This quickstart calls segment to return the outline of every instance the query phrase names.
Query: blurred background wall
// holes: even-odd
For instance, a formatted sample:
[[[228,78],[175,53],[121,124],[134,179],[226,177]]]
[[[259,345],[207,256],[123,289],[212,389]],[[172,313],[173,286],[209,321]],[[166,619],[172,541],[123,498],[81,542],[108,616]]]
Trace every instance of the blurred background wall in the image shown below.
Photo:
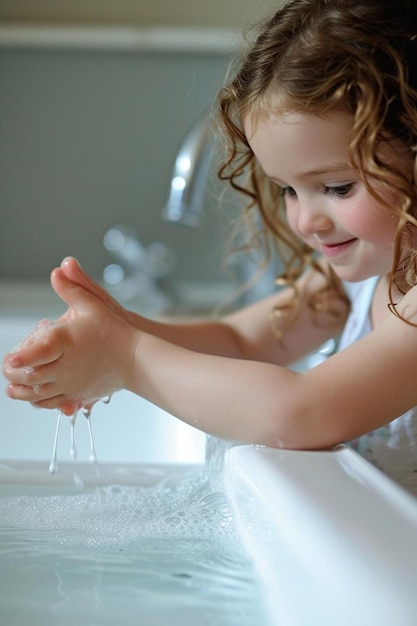
[[[2,0],[0,7],[0,20],[5,21],[26,21],[48,23],[76,23],[141,24],[159,24],[219,26],[245,27],[264,17],[272,9],[280,4],[280,0],[211,0],[207,2],[199,0],[39,0]]]
[[[0,12],[0,279],[46,279],[51,269],[66,255],[76,255],[88,271],[98,278],[109,259],[101,241],[108,227],[121,223],[134,229],[145,245],[156,240],[164,242],[172,248],[177,258],[176,276],[182,279],[215,281],[223,278],[222,254],[230,223],[229,212],[219,204],[220,186],[215,181],[216,171],[209,173],[213,182],[205,195],[204,217],[201,229],[193,230],[166,223],[160,217],[167,197],[170,175],[177,150],[185,134],[197,117],[211,107],[222,84],[231,59],[236,53],[236,42],[249,26],[270,14],[279,3],[271,0],[211,0],[205,3],[189,0],[1,0]],[[146,43],[146,33],[155,31],[157,35],[151,46]]]

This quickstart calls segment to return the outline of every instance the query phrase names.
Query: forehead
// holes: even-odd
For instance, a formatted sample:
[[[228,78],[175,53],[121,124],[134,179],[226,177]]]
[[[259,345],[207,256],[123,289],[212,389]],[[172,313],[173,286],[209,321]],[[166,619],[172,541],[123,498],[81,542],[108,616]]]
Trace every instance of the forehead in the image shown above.
[[[321,170],[333,163],[348,163],[349,142],[353,119],[346,111],[331,111],[324,116],[294,112],[287,112],[276,114],[269,113],[264,115],[248,116],[245,121],[244,127],[250,146],[267,175],[278,180],[287,180],[286,176],[291,176],[301,171],[314,169]]]

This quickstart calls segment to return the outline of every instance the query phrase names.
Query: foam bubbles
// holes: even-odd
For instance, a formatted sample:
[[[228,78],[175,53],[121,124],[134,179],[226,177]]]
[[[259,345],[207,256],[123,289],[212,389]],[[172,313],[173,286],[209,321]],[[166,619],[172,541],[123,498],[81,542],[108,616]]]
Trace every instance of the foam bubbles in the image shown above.
[[[23,339],[15,346],[9,352],[17,352],[23,348],[27,347],[33,344],[35,340],[37,340],[39,336],[43,334],[51,328],[55,323],[48,319],[42,319],[32,331]]]
[[[81,613],[86,623],[112,624],[120,620],[125,625],[141,623],[154,624],[155,615],[161,616],[158,624],[170,626],[228,626],[262,624],[263,605],[251,564],[242,551],[230,503],[221,487],[222,481],[213,468],[221,468],[225,445],[210,438],[209,464],[202,469],[192,468],[171,475],[151,486],[111,484],[79,490],[73,486],[0,487],[0,558],[8,574],[0,591],[0,603],[13,602],[15,622],[27,623],[24,607],[29,606],[32,623],[50,623],[52,612],[63,626],[73,626]]]
[[[144,538],[173,539],[207,538],[211,540],[214,536],[232,539],[235,535],[233,515],[228,501],[223,493],[212,489],[209,478],[205,472],[191,470],[183,476],[165,479],[155,486],[148,487],[121,485],[108,485],[76,493],[60,493],[47,496],[29,495],[1,498],[0,525],[42,534],[49,533],[49,537],[63,545],[113,546],[130,544]]]

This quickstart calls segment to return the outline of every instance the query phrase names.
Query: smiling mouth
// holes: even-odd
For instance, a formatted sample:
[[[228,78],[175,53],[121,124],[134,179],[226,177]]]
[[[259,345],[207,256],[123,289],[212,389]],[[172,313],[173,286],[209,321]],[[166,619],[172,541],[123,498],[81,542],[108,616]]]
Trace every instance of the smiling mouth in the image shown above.
[[[357,240],[357,238],[352,238],[352,239],[342,242],[331,244],[321,244],[320,247],[322,251],[326,256],[331,257],[337,256],[352,246]]]

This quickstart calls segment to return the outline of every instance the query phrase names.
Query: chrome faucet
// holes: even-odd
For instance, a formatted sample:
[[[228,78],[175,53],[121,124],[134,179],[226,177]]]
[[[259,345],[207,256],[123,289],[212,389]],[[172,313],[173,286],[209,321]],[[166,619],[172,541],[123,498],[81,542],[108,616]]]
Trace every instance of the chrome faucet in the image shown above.
[[[169,197],[162,213],[163,218],[171,222],[192,227],[199,227],[201,222],[203,203],[209,177],[209,169],[213,160],[215,135],[210,114],[206,112],[196,120],[187,133],[178,151],[171,177]],[[249,256],[240,251],[235,257],[233,272],[244,287],[239,298],[239,302],[245,304],[255,301],[273,292],[275,276],[282,270],[281,261],[272,256],[266,268],[260,270],[255,260],[256,254]]]
[[[103,240],[104,247],[117,262],[107,265],[103,272],[103,279],[106,287],[114,297],[124,304],[135,299],[142,302],[154,314],[170,308],[172,304],[172,299],[167,289],[166,280],[175,267],[176,261],[174,252],[162,242],[153,242],[145,247],[141,242],[137,234],[130,228],[123,225],[116,225],[106,231]]]
[[[115,225],[106,232],[103,239],[104,247],[118,261],[105,267],[103,274],[104,283],[111,293],[122,302],[127,302],[135,298],[142,298],[152,305],[155,310],[165,309],[172,305],[173,290],[167,289],[166,278],[172,272],[176,262],[175,255],[169,247],[160,242],[151,243],[145,249],[136,233],[124,225]],[[186,135],[177,154],[172,174],[168,200],[161,215],[170,222],[193,227],[200,225],[204,197],[213,150],[210,134],[211,122],[209,115],[203,115],[195,122]]]
[[[208,171],[212,156],[213,148],[210,140],[211,122],[210,116],[206,115],[197,119],[186,135],[179,149],[172,172],[169,196],[162,213],[163,217],[168,221],[196,228],[200,225],[205,186],[208,179]]]

